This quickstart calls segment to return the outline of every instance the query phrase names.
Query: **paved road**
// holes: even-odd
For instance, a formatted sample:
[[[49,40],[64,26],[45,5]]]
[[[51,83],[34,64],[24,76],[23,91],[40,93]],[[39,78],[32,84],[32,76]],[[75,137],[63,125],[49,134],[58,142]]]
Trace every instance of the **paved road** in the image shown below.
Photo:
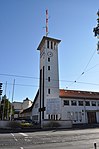
[[[55,131],[55,130],[48,131],[44,131],[28,133],[14,133],[0,134],[0,149],[56,149],[54,148],[61,149],[95,149],[94,146],[95,141],[97,144],[97,149],[99,149],[99,129],[97,128],[93,128],[95,129],[91,129],[75,130],[59,130]]]

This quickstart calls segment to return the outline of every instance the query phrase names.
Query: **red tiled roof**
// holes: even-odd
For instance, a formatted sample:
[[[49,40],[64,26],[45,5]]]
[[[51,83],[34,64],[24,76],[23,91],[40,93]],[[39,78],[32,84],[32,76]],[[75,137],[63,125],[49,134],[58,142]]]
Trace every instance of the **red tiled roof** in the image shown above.
[[[73,90],[68,90],[60,89],[60,98],[78,98],[91,99],[99,99],[99,92],[83,91]]]

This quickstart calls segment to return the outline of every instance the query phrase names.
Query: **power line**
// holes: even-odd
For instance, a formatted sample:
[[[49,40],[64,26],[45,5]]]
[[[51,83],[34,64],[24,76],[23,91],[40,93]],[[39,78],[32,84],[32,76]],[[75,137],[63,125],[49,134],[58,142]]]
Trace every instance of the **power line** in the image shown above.
[[[14,77],[23,78],[34,79],[38,79],[40,78],[29,76],[20,75],[8,74],[0,74],[2,76]]]
[[[0,74],[2,76],[15,77],[22,78],[33,79],[40,80],[40,78],[30,76],[20,75],[8,74]],[[52,79],[50,80],[55,81],[68,82],[72,82],[74,81],[62,80],[58,80]],[[46,80],[48,80],[47,78]]]
[[[85,74],[86,71],[87,73],[86,68],[87,70],[88,66],[90,63],[96,51],[95,49],[91,56],[88,62],[85,67],[83,72],[73,81],[74,82],[70,84],[69,87],[75,83],[77,83],[77,80],[79,80],[81,76]],[[93,66],[93,68],[94,68],[94,67]],[[92,68],[91,67],[91,69],[92,69]],[[90,69],[89,68],[89,70],[90,70]]]
[[[39,85],[35,85],[27,84],[20,84],[16,83],[15,86],[19,86],[28,87],[38,87],[39,89]],[[79,84],[83,84],[90,85],[99,86],[99,84],[97,83],[84,82],[76,81],[75,83]],[[44,87],[57,88],[55,86],[48,85]],[[7,85],[14,85],[12,83],[8,83],[7,81]],[[68,82],[72,82],[74,81],[70,81]],[[5,84],[4,82],[3,84]]]
[[[99,64],[97,64],[95,65],[84,72],[85,73],[91,70],[97,66],[99,66]]]
[[[84,69],[84,72],[86,70],[92,59],[96,51],[97,50],[95,50],[89,60],[87,64]]]
[[[56,81],[65,82],[72,83],[68,86],[70,86],[75,83],[85,84],[94,85],[99,85],[99,84],[91,83],[83,82],[79,82],[77,81],[80,77],[82,75],[94,68],[98,65],[99,65],[99,64],[97,64],[95,65],[84,72],[78,77],[79,78],[74,81],[68,80],[57,80],[51,79],[51,81]],[[21,75],[7,74],[0,74],[0,75],[5,76],[12,77],[10,76],[15,77],[21,78],[34,79],[39,80],[40,78],[29,76]],[[14,85],[18,86],[31,87],[40,87],[36,85],[24,84],[17,84],[17,83]],[[90,61],[91,61],[92,58],[94,54],[94,52],[90,59],[84,70],[87,69],[88,66]],[[8,85],[12,85],[12,83],[7,83]],[[49,86],[49,87],[54,88],[56,87]],[[48,80],[47,78],[46,80]],[[5,84],[4,82],[3,84]],[[47,85],[46,87],[48,87]],[[67,86],[67,88],[68,88],[68,87]]]

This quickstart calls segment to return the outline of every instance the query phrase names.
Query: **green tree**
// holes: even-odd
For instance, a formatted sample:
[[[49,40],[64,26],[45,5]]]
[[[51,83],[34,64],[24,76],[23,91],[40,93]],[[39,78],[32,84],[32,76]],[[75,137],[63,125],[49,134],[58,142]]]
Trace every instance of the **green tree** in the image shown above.
[[[9,120],[11,112],[11,107],[12,109],[11,104],[9,100],[5,94],[3,97],[2,95],[2,98],[0,106],[0,119],[3,120]]]

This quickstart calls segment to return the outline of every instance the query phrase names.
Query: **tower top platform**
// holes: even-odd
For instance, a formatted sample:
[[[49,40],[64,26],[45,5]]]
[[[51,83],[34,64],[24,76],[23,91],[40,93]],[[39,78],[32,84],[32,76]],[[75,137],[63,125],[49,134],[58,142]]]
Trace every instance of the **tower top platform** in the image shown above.
[[[44,35],[37,49],[38,50],[40,50],[42,47],[45,41],[46,40],[53,41],[59,43],[62,41],[54,38],[53,38],[45,36]]]

